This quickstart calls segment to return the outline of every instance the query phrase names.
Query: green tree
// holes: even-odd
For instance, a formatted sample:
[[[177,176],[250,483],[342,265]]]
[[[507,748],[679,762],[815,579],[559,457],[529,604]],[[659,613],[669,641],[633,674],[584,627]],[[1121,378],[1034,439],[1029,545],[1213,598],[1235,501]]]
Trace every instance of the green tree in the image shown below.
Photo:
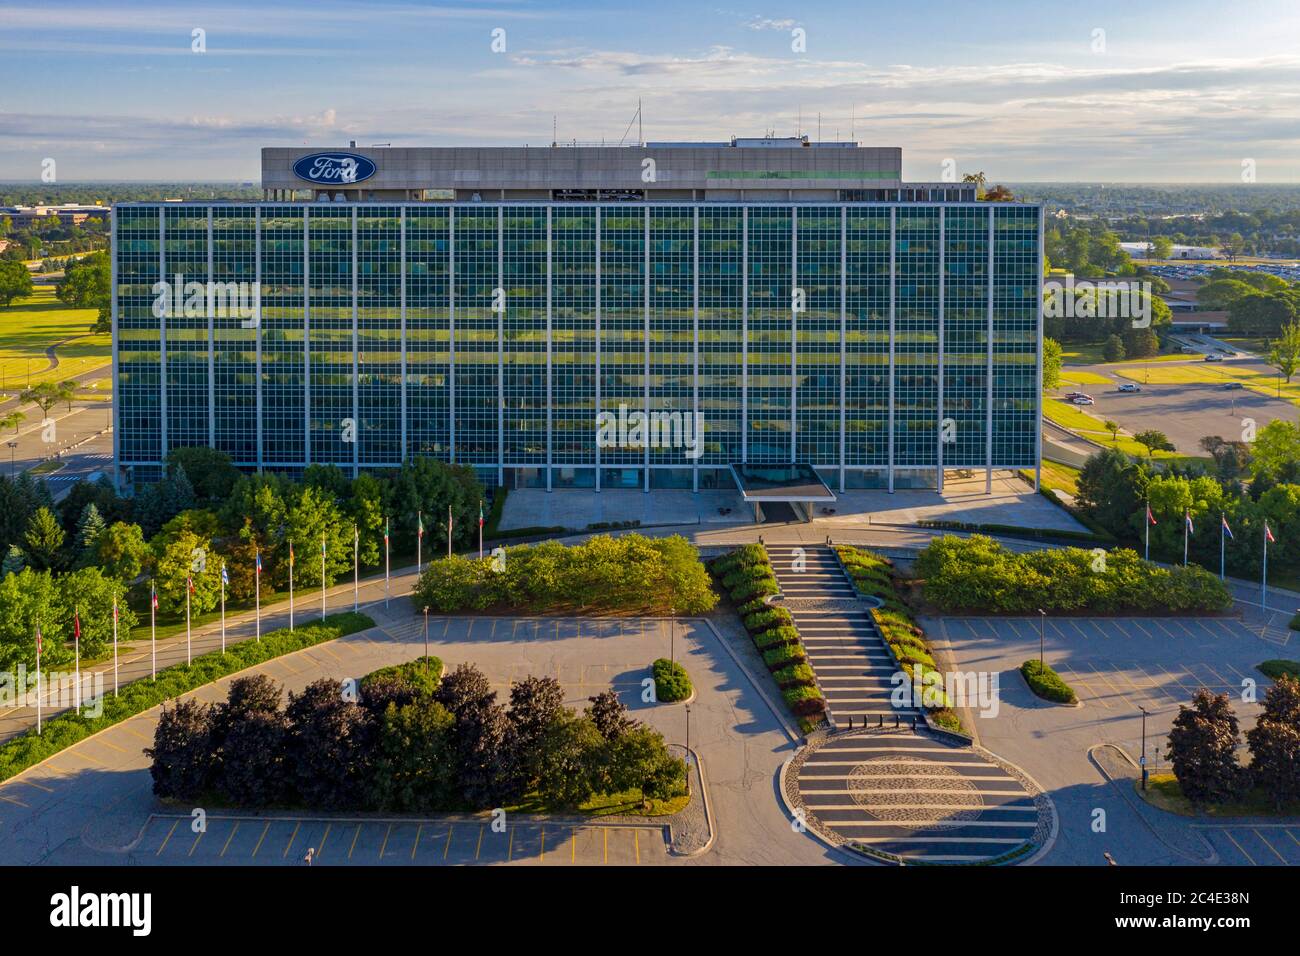
[[[98,541],[106,529],[106,524],[93,500],[85,505],[78,523],[76,540],[79,549],[78,564],[83,567],[97,563],[98,557]]]
[[[1286,383],[1290,384],[1292,378],[1300,366],[1300,323],[1293,321],[1284,326],[1279,337],[1271,343],[1269,364],[1280,372]]]
[[[22,551],[17,546],[10,544],[8,549],[0,566],[0,576],[17,573],[23,569],[26,565],[26,561]]]
[[[1106,362],[1118,362],[1123,360],[1126,356],[1123,340],[1119,335],[1111,334],[1107,338],[1103,346],[1103,357]]]
[[[193,800],[210,789],[215,768],[211,736],[212,710],[210,706],[192,698],[179,700],[169,708],[165,704],[156,727],[153,747],[143,750],[151,760],[150,770],[154,795],[166,799]]]
[[[1167,260],[1172,255],[1173,249],[1173,243],[1167,236],[1157,236],[1150,242],[1152,255],[1156,260]]]
[[[1203,311],[1227,311],[1237,300],[1255,293],[1254,288],[1243,280],[1232,278],[1223,278],[1206,282],[1197,289],[1196,296],[1198,304]]]
[[[561,707],[556,716],[533,743],[525,761],[536,768],[536,791],[549,808],[575,809],[590,798],[595,790],[597,777],[593,765],[605,754],[619,745],[608,743],[590,718]]]
[[[1229,307],[1228,327],[1231,332],[1242,335],[1280,336],[1286,325],[1293,323],[1296,317],[1296,308],[1285,295],[1279,294],[1256,293],[1238,298]]]
[[[1283,473],[1300,459],[1300,425],[1280,419],[1274,419],[1258,431],[1252,449],[1251,471],[1256,481],[1263,477],[1275,477]]]
[[[75,611],[81,623],[81,651],[83,658],[100,656],[111,647],[113,631],[113,604],[117,600],[119,641],[127,641],[137,622],[137,617],[126,602],[126,589],[121,583],[105,575],[97,568],[82,568],[60,576],[55,580],[63,618],[70,619]]]
[[[292,543],[298,564],[294,573],[314,582],[319,582],[321,570],[321,546],[323,538],[326,546],[325,563],[325,577],[327,586],[352,567],[352,543],[351,524],[344,517],[327,491],[311,486],[303,486],[297,489],[296,498],[287,508],[281,539],[283,543],[282,548],[287,554],[288,544]],[[281,570],[287,585],[288,571],[287,562],[282,562],[277,571],[277,577]]]
[[[23,539],[24,547],[29,563],[39,570],[49,570],[62,566],[61,549],[65,539],[65,534],[56,517],[49,508],[41,507],[32,515]]]
[[[418,698],[403,706],[390,702],[381,718],[373,755],[373,770],[365,780],[365,803],[374,809],[393,812],[415,813],[445,810],[455,805],[458,796],[455,775],[454,717],[440,704],[431,698]]]
[[[19,427],[26,419],[26,415],[20,411],[14,410],[0,417],[0,431],[12,428],[17,435]]]
[[[97,563],[106,574],[125,583],[133,582],[151,564],[152,554],[139,525],[118,521],[108,526],[96,541]]]
[[[670,799],[685,792],[686,768],[683,760],[672,756],[668,751],[662,734],[644,725],[638,725],[605,744],[602,766],[603,774],[602,785],[598,788],[601,792],[616,793],[632,790],[639,791],[645,801]]]
[[[1077,503],[1086,515],[1096,521],[1113,534],[1128,534],[1130,519],[1138,508],[1145,482],[1142,472],[1132,461],[1128,455],[1118,449],[1111,448],[1092,454],[1084,464],[1077,482]]]
[[[1131,328],[1125,331],[1121,337],[1126,358],[1135,359],[1152,357],[1159,354],[1160,347],[1158,337],[1151,327],[1144,328]]]
[[[368,473],[362,471],[352,483],[349,509],[358,534],[358,555],[360,563],[370,566],[376,565],[382,556],[382,542],[385,514],[385,483]]]
[[[193,589],[190,598],[191,614],[200,614],[216,607],[220,597],[219,567],[210,566],[211,541],[190,531],[183,531],[174,535],[160,538],[154,550],[155,564],[154,574],[160,610],[169,614],[183,613],[186,606],[187,585],[191,582]]]
[[[1107,419],[1103,423],[1104,428],[1112,434],[1112,444],[1118,441],[1118,433],[1122,427],[1118,423],[1111,419]]]
[[[1059,386],[1062,366],[1062,349],[1060,343],[1051,338],[1044,338],[1043,347],[1043,388],[1055,388]]]
[[[62,608],[50,572],[25,568],[18,572],[5,575],[0,581],[0,670],[13,671],[20,663],[34,671],[36,654],[35,637],[38,625],[43,637],[42,668],[57,667],[72,660],[72,652],[64,643],[64,638],[71,635],[71,621],[62,614]]]
[[[0,260],[0,304],[7,307],[11,305],[14,299],[31,296],[33,291],[33,285],[31,274],[23,262],[16,260]]]
[[[42,411],[42,418],[48,418],[50,409],[59,403],[67,400],[66,392],[60,385],[53,382],[46,381],[38,384],[21,392],[19,398],[22,403],[35,405]]]
[[[1148,458],[1152,458],[1155,450],[1174,452],[1175,447],[1164,433],[1158,430],[1151,429],[1142,431],[1134,435],[1134,440],[1146,448]]]
[[[60,300],[75,308],[94,308],[98,310],[96,321],[90,328],[95,332],[108,332],[111,328],[111,269],[108,253],[97,252],[80,259],[69,262],[65,269],[65,279],[59,286],[56,293]]]
[[[233,466],[229,454],[212,448],[183,446],[172,448],[167,455],[167,464],[170,473],[183,472],[192,484],[194,494],[198,499],[224,502],[229,496],[240,477],[240,472]]]
[[[1196,692],[1191,707],[1181,706],[1168,739],[1168,756],[1184,796],[1194,805],[1202,806],[1227,802],[1239,793],[1243,782],[1242,770],[1237,760],[1236,751],[1239,741],[1238,721],[1226,694],[1214,695],[1204,688]]]

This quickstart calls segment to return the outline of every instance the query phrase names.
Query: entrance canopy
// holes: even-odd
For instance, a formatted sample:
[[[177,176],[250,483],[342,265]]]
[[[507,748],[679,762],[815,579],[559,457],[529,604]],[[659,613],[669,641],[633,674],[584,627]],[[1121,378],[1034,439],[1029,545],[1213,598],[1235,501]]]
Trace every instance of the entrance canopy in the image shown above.
[[[812,503],[835,502],[837,497],[820,478],[810,464],[801,463],[780,465],[746,464],[732,463],[730,467],[745,502],[757,504],[783,502],[792,503]]]

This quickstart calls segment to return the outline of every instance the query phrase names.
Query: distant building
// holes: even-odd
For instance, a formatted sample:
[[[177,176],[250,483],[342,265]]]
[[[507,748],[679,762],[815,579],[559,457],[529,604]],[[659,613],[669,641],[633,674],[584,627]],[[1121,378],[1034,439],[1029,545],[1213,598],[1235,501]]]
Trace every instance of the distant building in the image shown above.
[[[111,207],[91,205],[71,204],[57,205],[11,206],[0,207],[0,218],[9,217],[14,229],[29,229],[35,221],[53,216],[58,219],[62,225],[80,225],[90,218],[98,218],[108,222],[111,215]]]

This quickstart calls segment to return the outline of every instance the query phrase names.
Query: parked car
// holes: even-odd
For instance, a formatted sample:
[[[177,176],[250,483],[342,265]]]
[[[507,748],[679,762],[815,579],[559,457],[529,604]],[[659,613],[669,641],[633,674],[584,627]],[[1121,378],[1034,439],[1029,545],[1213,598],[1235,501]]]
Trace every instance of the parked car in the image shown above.
[[[1225,383],[1221,386],[1221,390],[1236,390],[1243,389],[1244,387],[1243,383],[1234,381]]]
[[[1083,406],[1091,406],[1095,404],[1095,400],[1091,397],[1086,395],[1079,395],[1072,399],[1072,404]]]
[[[1224,361],[1223,356],[1215,353],[1205,354],[1203,361],[1208,362],[1220,362]]]
[[[1197,350],[1195,348],[1188,346],[1182,346],[1179,350],[1181,354],[1185,354],[1189,355],[1193,354],[1197,354]]]
[[[1134,393],[1141,392],[1141,387],[1138,383],[1131,382],[1120,384],[1118,390],[1119,392]]]

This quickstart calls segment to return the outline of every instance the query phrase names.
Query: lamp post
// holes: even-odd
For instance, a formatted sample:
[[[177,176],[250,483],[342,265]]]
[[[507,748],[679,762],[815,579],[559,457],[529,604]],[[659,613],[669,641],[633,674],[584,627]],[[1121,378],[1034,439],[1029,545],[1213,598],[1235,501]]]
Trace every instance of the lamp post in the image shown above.
[[[7,444],[11,451],[11,478],[15,475],[15,454],[18,443],[12,440],[7,442]]]
[[[1044,609],[1039,609],[1040,619],[1040,676],[1044,668],[1044,650],[1045,628],[1045,618],[1046,614]]]
[[[686,765],[687,769],[686,776],[686,788],[687,794],[689,797],[691,785],[690,777],[691,769],[691,754],[689,742],[691,708],[689,704],[685,704],[686,724]]]
[[[1148,713],[1145,708],[1139,706],[1142,716],[1142,750],[1140,759],[1142,788],[1145,792],[1147,789],[1149,772],[1147,764],[1146,745],[1146,720]]]
[[[675,664],[675,609],[670,608],[670,661]]]

